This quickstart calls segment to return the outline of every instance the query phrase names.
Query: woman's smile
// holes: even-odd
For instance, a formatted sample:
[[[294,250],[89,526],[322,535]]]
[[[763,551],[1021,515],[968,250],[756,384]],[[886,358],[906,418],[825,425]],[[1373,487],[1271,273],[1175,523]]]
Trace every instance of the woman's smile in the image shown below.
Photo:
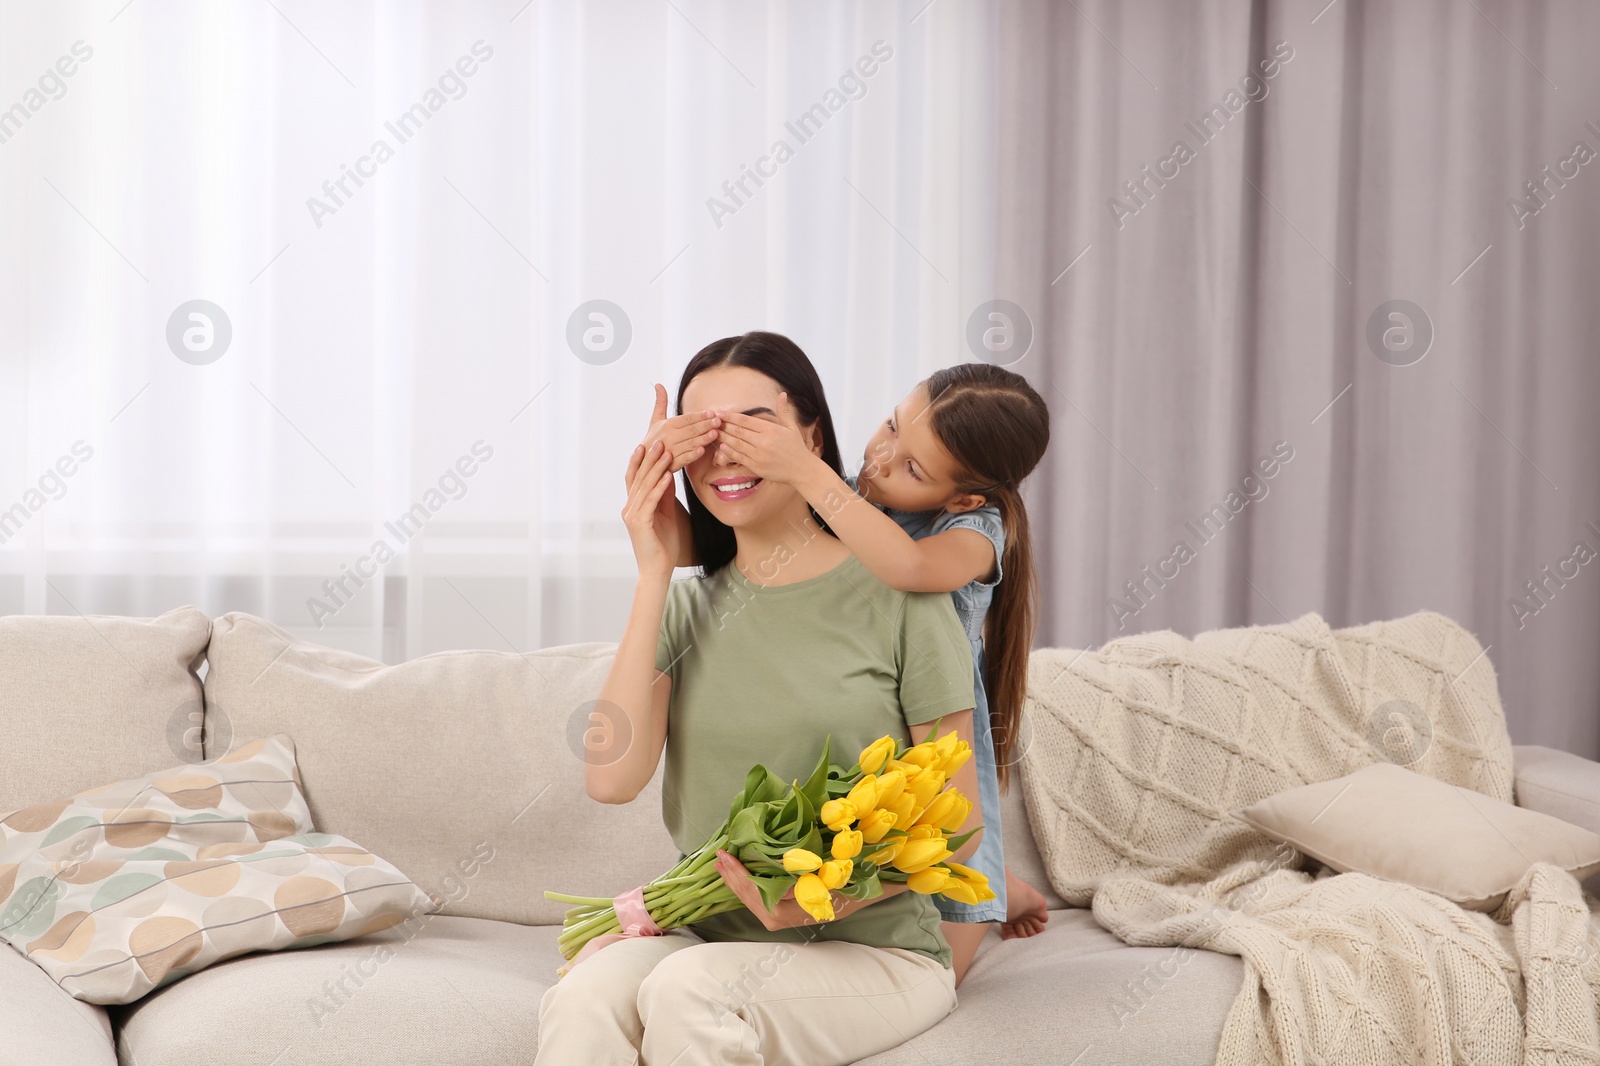
[[[730,501],[746,498],[754,493],[763,479],[750,476],[741,477],[730,476],[713,479],[709,483],[719,500]]]

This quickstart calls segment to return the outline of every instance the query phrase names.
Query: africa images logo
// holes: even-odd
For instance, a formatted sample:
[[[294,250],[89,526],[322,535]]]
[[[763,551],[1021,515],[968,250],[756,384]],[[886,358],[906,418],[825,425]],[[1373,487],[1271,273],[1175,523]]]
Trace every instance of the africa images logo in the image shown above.
[[[312,220],[320,230],[324,217],[338,212],[365,184],[365,179],[376,177],[378,165],[395,158],[397,147],[412,139],[432,117],[451,101],[462,99],[468,92],[468,81],[494,54],[493,48],[481,39],[471,44],[471,56],[463,55],[437,79],[437,85],[428,87],[417,102],[383,125],[396,141],[394,145],[382,137],[374,141],[367,152],[356,159],[354,168],[341,162],[341,174],[336,178],[325,180],[322,189],[325,200],[313,195],[305,201]]]
[[[784,128],[794,139],[780,138],[771,145],[768,152],[757,159],[753,168],[748,164],[741,164],[741,174],[723,182],[721,190],[726,198],[707,197],[706,206],[716,227],[720,229],[725,218],[734,215],[751,201],[767,179],[776,177],[780,167],[794,157],[798,148],[816,136],[831,117],[843,111],[847,104],[862,99],[868,93],[868,81],[895,55],[892,47],[881,39],[874,42],[868,55],[863,55],[837,79],[836,86],[826,89],[820,100],[791,121],[785,123]]]

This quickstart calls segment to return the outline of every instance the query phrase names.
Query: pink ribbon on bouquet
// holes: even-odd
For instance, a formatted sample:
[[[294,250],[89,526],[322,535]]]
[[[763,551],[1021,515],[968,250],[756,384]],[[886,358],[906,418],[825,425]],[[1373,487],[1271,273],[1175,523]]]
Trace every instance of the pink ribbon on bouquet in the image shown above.
[[[557,973],[558,978],[563,977],[587,958],[604,947],[619,940],[632,937],[665,935],[665,931],[653,921],[643,901],[643,884],[614,897],[613,903],[622,932],[596,936],[588,941],[568,965],[558,968]]]
[[[614,907],[622,929],[621,936],[655,936],[664,935],[665,931],[658,927],[649,914],[643,900],[643,884],[614,897]]]

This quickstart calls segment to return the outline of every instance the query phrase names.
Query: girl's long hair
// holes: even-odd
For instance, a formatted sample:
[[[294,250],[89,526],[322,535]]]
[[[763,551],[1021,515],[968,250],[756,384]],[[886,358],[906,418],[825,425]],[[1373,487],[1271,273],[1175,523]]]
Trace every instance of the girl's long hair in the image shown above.
[[[1000,511],[1006,534],[1002,562],[1003,574],[986,617],[984,638],[985,682],[1000,788],[1008,789],[1011,765],[1020,757],[1018,732],[1025,693],[1027,668],[1037,617],[1038,589],[1028,516],[1019,488],[1043,456],[1049,440],[1049,411],[1039,393],[1020,375],[988,363],[965,363],[939,370],[924,382],[929,398],[928,416],[933,431],[958,465],[954,475],[960,491],[982,495]]]
[[[754,330],[741,336],[729,337],[712,342],[696,354],[684,370],[677,393],[677,413],[683,414],[683,395],[690,382],[705,370],[727,366],[749,367],[776,381],[798,412],[803,426],[818,425],[822,444],[821,458],[842,478],[843,470],[834,427],[821,382],[812,364],[798,345],[784,335]],[[704,577],[713,575],[731,562],[738,548],[734,530],[717,519],[695,493],[685,470],[683,474],[693,547]],[[807,507],[814,521],[832,536],[832,531],[813,508]]]

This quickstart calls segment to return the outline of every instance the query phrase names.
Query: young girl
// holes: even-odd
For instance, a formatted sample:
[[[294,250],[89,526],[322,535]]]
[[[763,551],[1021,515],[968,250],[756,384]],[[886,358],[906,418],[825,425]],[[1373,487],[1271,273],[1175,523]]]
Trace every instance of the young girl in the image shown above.
[[[894,589],[951,592],[975,661],[974,747],[986,830],[969,864],[989,875],[996,899],[973,905],[935,897],[952,950],[958,984],[992,921],[1003,922],[1003,937],[1032,936],[1048,921],[1043,895],[1004,869],[999,789],[1009,787],[1030,646],[1036,617],[1036,588],[1027,515],[1018,488],[1044,454],[1049,434],[1048,407],[1021,376],[984,362],[942,369],[915,387],[869,440],[860,477],[843,478],[804,445],[799,435],[785,424],[732,411],[711,411],[665,420],[665,392],[657,386],[656,435],[686,463],[713,448],[755,476],[794,487],[873,575]],[[677,557],[679,566],[697,565],[685,551]]]

